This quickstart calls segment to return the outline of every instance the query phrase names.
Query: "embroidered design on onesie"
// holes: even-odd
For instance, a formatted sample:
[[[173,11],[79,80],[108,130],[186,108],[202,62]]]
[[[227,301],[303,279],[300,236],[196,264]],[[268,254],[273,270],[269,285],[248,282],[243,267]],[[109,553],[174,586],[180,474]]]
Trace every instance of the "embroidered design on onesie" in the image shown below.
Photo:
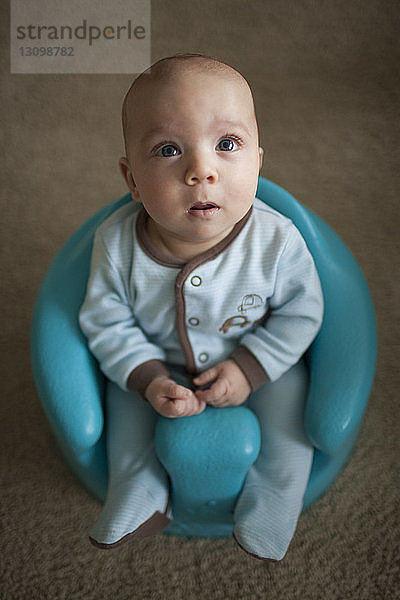
[[[242,328],[251,323],[251,322],[246,316],[242,315],[239,315],[228,318],[218,330],[224,332],[222,333],[227,333],[231,327],[233,327],[238,326]]]
[[[242,299],[240,304],[237,308],[238,312],[242,312],[243,313],[249,310],[254,309],[261,308],[264,304],[262,298],[257,294],[246,294]],[[224,334],[228,332],[231,327],[238,327],[242,328],[252,323],[247,316],[242,314],[243,315],[235,315],[227,319],[219,329],[219,331],[223,332]]]
[[[241,303],[238,307],[238,311],[240,312],[244,312],[248,310],[255,309],[260,307],[264,305],[262,298],[257,294],[248,294],[243,297]]]

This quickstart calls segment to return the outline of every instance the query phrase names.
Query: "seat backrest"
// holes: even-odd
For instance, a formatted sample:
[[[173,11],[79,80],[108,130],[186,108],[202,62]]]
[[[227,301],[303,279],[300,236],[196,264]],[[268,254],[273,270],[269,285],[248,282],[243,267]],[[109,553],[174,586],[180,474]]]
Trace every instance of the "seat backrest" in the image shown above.
[[[308,433],[315,446],[332,452],[346,435],[345,427],[336,432],[321,430],[321,424],[340,414],[339,406],[353,414],[358,423],[365,408],[374,374],[376,355],[376,332],[374,311],[367,284],[356,261],[338,236],[324,222],[294,199],[290,194],[272,182],[260,178],[257,195],[262,200],[292,219],[301,232],[314,258],[320,277],[325,300],[325,314],[321,330],[309,353],[311,373],[310,391],[306,419]],[[103,416],[101,403],[103,378],[79,328],[78,313],[84,298],[89,271],[93,236],[98,226],[113,212],[131,199],[129,193],[99,211],[76,231],[62,248],[49,269],[38,296],[32,321],[31,352],[33,370],[39,394],[49,419],[60,442],[80,450],[90,447],[99,440],[103,429]],[[345,414],[342,419],[348,428],[354,426]],[[71,410],[71,400],[75,396],[81,401]]]

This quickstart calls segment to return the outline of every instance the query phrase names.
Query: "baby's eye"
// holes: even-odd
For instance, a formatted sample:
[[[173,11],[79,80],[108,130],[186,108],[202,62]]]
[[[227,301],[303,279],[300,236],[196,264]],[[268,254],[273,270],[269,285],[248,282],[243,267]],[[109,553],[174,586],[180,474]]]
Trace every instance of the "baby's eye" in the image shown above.
[[[227,151],[229,152],[237,149],[239,145],[236,141],[230,138],[223,138],[217,145],[216,149],[222,151]]]
[[[176,156],[180,154],[180,151],[175,145],[171,144],[165,144],[156,151],[156,156],[169,157]]]

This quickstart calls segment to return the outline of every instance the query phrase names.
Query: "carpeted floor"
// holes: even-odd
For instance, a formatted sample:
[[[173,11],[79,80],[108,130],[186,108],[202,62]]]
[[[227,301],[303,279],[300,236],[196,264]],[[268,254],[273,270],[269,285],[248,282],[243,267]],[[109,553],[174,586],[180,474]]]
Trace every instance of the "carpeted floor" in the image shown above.
[[[231,540],[194,540],[161,536],[102,554],[87,542],[87,531],[100,507],[72,476],[59,454],[40,405],[31,374],[28,347],[31,311],[41,280],[60,245],[95,210],[126,191],[116,163],[122,152],[120,105],[131,78],[126,75],[9,75],[9,16],[7,3],[1,3],[3,166],[1,236],[1,359],[3,392],[0,400],[1,502],[0,599],[7,600],[183,599],[376,600],[400,598],[399,517],[399,289],[399,117],[400,9],[397,1],[362,0],[329,2],[261,0],[153,0],[152,5],[152,59],[180,51],[202,51],[230,62],[246,75],[254,89],[265,159],[262,175],[281,184],[328,222],[348,244],[365,272],[376,307],[380,343],[378,369],[360,438],[347,468],[325,496],[302,515],[291,549],[283,563],[273,565],[259,562],[243,554]]]

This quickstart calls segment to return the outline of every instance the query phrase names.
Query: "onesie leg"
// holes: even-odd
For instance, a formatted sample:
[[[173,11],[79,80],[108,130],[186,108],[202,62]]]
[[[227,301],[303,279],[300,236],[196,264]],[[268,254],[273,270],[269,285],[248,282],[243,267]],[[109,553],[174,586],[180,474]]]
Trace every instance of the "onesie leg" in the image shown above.
[[[154,446],[154,432],[157,416],[154,410],[137,395],[123,391],[113,383],[108,383],[106,398],[107,430],[107,448],[109,468],[109,485],[106,501],[100,516],[90,532],[90,541],[99,548],[111,548],[131,538],[140,539],[160,532],[170,523],[168,506],[169,486],[167,475],[156,456]]]
[[[313,454],[313,447],[307,439],[304,429],[304,406],[308,388],[308,372],[302,360],[274,383],[268,383],[250,396],[248,404],[258,417],[261,428],[261,449],[259,457],[250,469],[242,492],[235,509],[233,535],[240,546],[248,552],[260,558],[278,560],[283,558],[293,536],[302,507],[303,499],[312,464]]]

